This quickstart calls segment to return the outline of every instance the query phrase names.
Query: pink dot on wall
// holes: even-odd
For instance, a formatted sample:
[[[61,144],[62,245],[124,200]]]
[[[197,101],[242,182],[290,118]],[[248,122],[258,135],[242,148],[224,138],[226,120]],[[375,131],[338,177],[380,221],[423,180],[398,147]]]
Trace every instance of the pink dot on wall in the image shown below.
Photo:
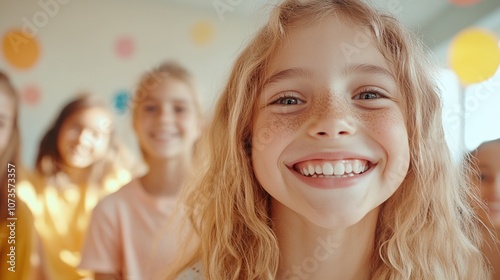
[[[135,44],[134,40],[130,37],[126,36],[117,39],[116,43],[115,41],[115,51],[118,57],[125,59],[130,57],[134,54],[135,48]]]
[[[30,84],[25,86],[21,92],[21,96],[23,103],[32,106],[36,105],[40,102],[41,96],[41,91],[39,87],[33,84]]]
[[[482,0],[447,0],[451,3],[458,6],[470,6],[478,3]]]

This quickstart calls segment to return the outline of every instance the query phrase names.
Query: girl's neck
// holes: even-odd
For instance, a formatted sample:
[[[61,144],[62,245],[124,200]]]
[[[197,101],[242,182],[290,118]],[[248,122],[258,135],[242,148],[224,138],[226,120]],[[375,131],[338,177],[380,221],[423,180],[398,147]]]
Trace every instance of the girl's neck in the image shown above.
[[[78,185],[82,185],[88,182],[89,182],[89,180],[91,169],[90,167],[84,168],[78,168],[72,167],[66,166],[68,167],[65,167],[64,171],[67,175],[68,178],[71,183]]]
[[[151,157],[146,159],[149,169],[148,173],[141,178],[140,180],[143,187],[150,195],[171,196],[176,196],[191,165],[191,163],[188,157],[182,157],[167,159],[155,158]]]
[[[273,224],[277,225],[274,229],[278,240],[281,256],[277,279],[329,279],[354,279],[358,280],[371,279],[371,271],[375,240],[375,233],[379,208],[371,212],[358,223],[348,228],[332,230],[318,227],[302,218],[297,219],[296,213],[275,213],[273,208]]]

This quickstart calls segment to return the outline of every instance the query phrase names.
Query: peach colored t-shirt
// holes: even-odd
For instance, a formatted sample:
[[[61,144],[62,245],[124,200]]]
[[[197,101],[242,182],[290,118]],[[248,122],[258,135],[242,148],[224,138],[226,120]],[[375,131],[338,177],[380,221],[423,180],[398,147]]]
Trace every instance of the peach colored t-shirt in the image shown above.
[[[154,197],[145,191],[140,182],[137,178],[119,190],[103,199],[94,209],[82,252],[82,261],[79,268],[99,273],[112,274],[126,280],[161,279],[166,272],[166,266],[173,261],[177,247],[176,231],[177,227],[169,219],[172,215],[176,201],[173,197]]]

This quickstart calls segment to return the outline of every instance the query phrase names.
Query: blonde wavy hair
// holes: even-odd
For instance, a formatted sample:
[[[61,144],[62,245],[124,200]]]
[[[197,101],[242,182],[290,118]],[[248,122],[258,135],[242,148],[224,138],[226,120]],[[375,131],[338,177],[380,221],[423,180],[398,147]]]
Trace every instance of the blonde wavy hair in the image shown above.
[[[376,45],[390,65],[404,100],[400,106],[405,115],[411,156],[409,171],[401,186],[382,206],[376,231],[375,252],[372,264],[372,279],[488,279],[490,273],[480,249],[481,243],[480,223],[471,205],[477,198],[469,181],[460,171],[460,167],[452,162],[442,128],[440,99],[422,45],[391,16],[381,14],[361,1],[351,0],[287,0],[274,8],[267,24],[263,26],[237,59],[227,84],[216,106],[212,122],[200,145],[200,151],[204,153],[196,162],[200,163],[196,177],[185,194],[183,207],[198,242],[173,269],[169,280],[198,261],[201,265],[205,279],[275,279],[280,256],[277,239],[273,232],[269,213],[270,197],[255,178],[251,160],[252,117],[254,105],[269,74],[269,64],[275,53],[281,49],[295,26],[318,23],[323,18],[337,15],[353,24],[368,29]]]

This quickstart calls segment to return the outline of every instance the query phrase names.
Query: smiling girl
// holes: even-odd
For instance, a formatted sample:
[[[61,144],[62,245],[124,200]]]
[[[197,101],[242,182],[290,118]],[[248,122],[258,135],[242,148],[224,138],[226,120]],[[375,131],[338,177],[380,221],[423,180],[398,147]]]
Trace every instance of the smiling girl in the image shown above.
[[[84,94],[75,98],[64,107],[41,141],[36,161],[36,174],[33,184],[34,188],[19,188],[19,194],[27,203],[33,213],[35,225],[41,244],[42,268],[45,272],[45,278],[55,280],[82,279],[86,275],[77,271],[76,267],[80,260],[80,251],[89,220],[91,212],[98,201],[104,196],[116,190],[130,179],[130,174],[124,168],[128,160],[126,152],[115,137],[111,113],[105,104],[95,96],[88,94]]]
[[[103,199],[95,208],[84,247],[81,268],[93,271],[96,280],[113,279],[159,279],[165,272],[165,266],[176,258],[178,246],[178,219],[172,215],[177,201],[177,196],[185,179],[192,170],[191,166],[195,143],[200,133],[200,125],[202,121],[202,111],[191,76],[186,69],[173,62],[166,62],[142,77],[133,99],[133,124],[143,157],[149,169],[145,175],[132,181],[116,192]],[[169,219],[176,221],[169,224]]]
[[[214,118],[200,151],[206,152],[198,180],[187,195],[185,207],[200,245],[173,271],[180,279],[195,279],[197,273],[205,279],[486,279],[489,273],[480,250],[480,233],[475,215],[468,202],[475,199],[468,184],[451,160],[443,135],[439,98],[428,67],[418,44],[393,18],[379,13],[359,0],[287,0],[274,9],[269,20],[238,58],[225,89],[215,108]]]

